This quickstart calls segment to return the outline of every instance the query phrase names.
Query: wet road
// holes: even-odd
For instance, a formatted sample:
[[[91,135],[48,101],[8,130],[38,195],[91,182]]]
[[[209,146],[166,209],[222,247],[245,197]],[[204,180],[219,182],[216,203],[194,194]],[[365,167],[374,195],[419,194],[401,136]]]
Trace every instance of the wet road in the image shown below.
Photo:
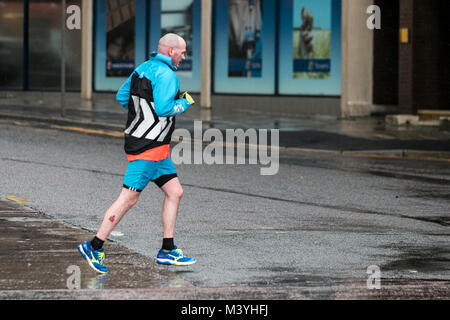
[[[347,279],[361,279],[365,284],[368,266],[378,265],[384,279],[450,280],[450,249],[448,245],[450,232],[450,167],[448,162],[345,157],[328,153],[306,153],[282,152],[278,174],[274,176],[260,176],[260,165],[178,165],[177,170],[184,188],[184,194],[177,223],[176,241],[187,254],[197,257],[198,263],[190,268],[170,269],[183,280],[200,287],[246,285],[254,286],[321,285]],[[26,205],[53,217],[94,232],[99,226],[105,211],[119,194],[127,164],[123,151],[122,139],[112,137],[4,124],[0,124],[0,196],[13,195],[31,202]],[[139,203],[124,218],[111,236],[112,240],[148,257],[154,257],[161,244],[160,214],[163,195],[153,184],[142,193]],[[112,272],[121,267],[107,264]]]

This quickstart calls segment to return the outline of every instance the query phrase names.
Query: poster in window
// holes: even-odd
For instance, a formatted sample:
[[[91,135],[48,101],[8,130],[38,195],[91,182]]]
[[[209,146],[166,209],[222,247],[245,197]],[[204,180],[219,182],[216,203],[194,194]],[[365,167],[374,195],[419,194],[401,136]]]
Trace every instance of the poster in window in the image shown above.
[[[229,0],[228,5],[228,72],[228,77],[261,77],[262,65],[262,0]]]
[[[326,79],[330,77],[331,65],[331,24],[332,16],[331,0],[324,0],[320,1],[314,0],[293,0],[293,78],[318,79]]]

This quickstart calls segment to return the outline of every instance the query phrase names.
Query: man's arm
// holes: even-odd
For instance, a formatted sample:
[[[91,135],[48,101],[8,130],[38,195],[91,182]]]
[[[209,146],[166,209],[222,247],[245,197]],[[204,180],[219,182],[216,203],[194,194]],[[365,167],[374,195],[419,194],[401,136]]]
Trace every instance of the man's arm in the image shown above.
[[[134,73],[135,72],[135,70],[123,84],[120,88],[116,95],[116,99],[124,108],[128,109],[128,104],[130,96],[131,81]]]
[[[168,72],[162,74],[155,82],[153,85],[153,95],[155,107],[155,111],[158,116],[166,117],[171,116],[175,116],[180,114],[184,112],[189,108],[190,104],[186,99],[176,99],[179,89],[179,84],[178,79],[175,75]]]

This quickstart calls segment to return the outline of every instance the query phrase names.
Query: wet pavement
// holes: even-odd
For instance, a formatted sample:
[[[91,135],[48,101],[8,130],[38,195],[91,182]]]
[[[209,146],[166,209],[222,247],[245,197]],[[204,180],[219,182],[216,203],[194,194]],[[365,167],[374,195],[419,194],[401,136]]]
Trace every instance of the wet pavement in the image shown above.
[[[169,300],[215,300],[219,299],[234,300],[269,300],[350,299],[434,299],[448,299],[450,295],[450,281],[410,280],[381,280],[382,289],[368,289],[367,282],[357,279],[328,279],[307,277],[300,280],[301,285],[290,282],[285,285],[271,286],[250,285],[246,286],[197,287],[182,279],[180,275],[189,269],[161,266],[156,264],[153,260],[132,251],[112,241],[107,243],[111,253],[107,257],[107,263],[111,266],[109,274],[103,275],[95,273],[83,260],[74,245],[83,241],[90,236],[90,232],[46,216],[12,200],[0,200],[0,258],[0,300],[16,299],[39,300],[79,299],[86,300],[96,299]]]
[[[0,247],[0,254],[2,258],[0,262],[1,277],[0,282],[0,290],[37,290],[41,289],[52,290],[68,288],[68,280],[73,273],[70,267],[78,267],[81,275],[79,284],[80,288],[90,289],[139,288],[146,287],[151,288],[186,287],[191,285],[179,277],[177,273],[171,272],[155,263],[150,259],[146,258],[110,241],[106,244],[113,250],[107,257],[108,263],[112,265],[110,274],[102,275],[95,273],[81,257],[74,244],[81,243],[91,238],[92,234],[87,231],[72,226],[60,220],[53,219],[13,201],[0,200],[0,232],[1,236]]]

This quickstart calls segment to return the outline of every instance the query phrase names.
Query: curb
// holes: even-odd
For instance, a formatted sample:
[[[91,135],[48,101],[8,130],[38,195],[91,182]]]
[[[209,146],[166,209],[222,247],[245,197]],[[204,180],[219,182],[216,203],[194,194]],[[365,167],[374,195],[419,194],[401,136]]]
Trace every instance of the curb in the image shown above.
[[[326,154],[355,157],[401,159],[419,160],[428,161],[445,161],[450,162],[450,152],[404,149],[380,150],[359,150],[355,151],[341,150],[318,149],[278,146],[278,150],[284,152]],[[0,120],[4,119],[11,120],[36,122],[49,124],[51,129],[73,131],[85,133],[105,135],[116,137],[123,137],[123,126],[108,123],[77,120],[63,118],[59,117],[45,118],[37,116],[27,115],[18,115],[6,113],[0,113]],[[243,146],[237,145],[236,147],[251,148],[255,146]],[[173,139],[171,143],[179,143],[179,139]],[[191,140],[195,143],[205,144],[205,142]],[[23,123],[19,125],[27,125]]]
[[[0,119],[16,120],[21,121],[29,121],[38,122],[56,125],[67,126],[82,126],[83,128],[109,130],[113,131],[118,130],[122,131],[125,128],[121,125],[117,125],[108,123],[77,120],[70,119],[59,117],[46,118],[38,116],[28,115],[18,115],[6,113],[0,113]]]
[[[450,161],[450,152],[438,151],[414,150],[408,149],[404,149],[398,150],[375,150],[353,151],[343,151],[342,155],[346,156],[359,157],[387,158],[400,159],[423,160],[440,161]]]

